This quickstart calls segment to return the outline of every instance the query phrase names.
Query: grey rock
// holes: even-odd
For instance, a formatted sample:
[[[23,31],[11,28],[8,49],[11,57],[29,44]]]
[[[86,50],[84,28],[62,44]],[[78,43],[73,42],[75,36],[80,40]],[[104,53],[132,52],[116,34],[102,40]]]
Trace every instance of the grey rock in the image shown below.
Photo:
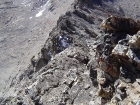
[[[131,62],[134,61],[140,66],[140,61],[139,54],[139,50],[133,49],[128,49],[128,51],[126,55],[130,58]]]
[[[73,104],[76,105],[80,103],[81,104],[87,105],[89,102],[91,98],[89,95],[90,94],[85,91],[85,90],[81,90],[75,99]]]
[[[90,105],[95,105],[95,102],[94,101],[90,101],[89,104]]]
[[[128,47],[123,45],[117,44],[113,50],[112,49],[112,54],[124,56],[126,56],[126,55],[128,48]]]
[[[130,48],[140,48],[140,30],[137,34],[133,35],[131,39],[129,40],[129,44]]]

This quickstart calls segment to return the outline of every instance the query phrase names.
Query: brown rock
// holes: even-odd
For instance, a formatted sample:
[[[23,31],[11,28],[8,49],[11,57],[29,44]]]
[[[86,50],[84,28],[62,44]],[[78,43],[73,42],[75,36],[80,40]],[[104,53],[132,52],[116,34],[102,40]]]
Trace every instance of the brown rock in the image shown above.
[[[112,16],[108,17],[105,21],[104,19],[103,22],[102,21],[101,26],[109,30],[117,31],[132,32],[138,32],[136,31],[140,30],[140,23],[138,20],[137,22],[130,18],[123,18],[111,15]]]

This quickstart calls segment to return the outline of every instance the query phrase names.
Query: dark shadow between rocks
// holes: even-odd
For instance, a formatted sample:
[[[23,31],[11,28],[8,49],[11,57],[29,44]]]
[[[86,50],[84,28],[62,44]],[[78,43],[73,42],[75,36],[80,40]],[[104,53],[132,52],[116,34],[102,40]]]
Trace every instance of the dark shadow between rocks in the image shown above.
[[[47,65],[48,61],[46,59],[42,58],[37,62],[36,68],[36,72],[40,70],[40,69],[46,65]]]
[[[98,86],[97,77],[97,70],[90,69],[90,78],[92,82],[93,86],[97,87]]]
[[[109,2],[114,2],[114,0],[102,0],[107,2],[111,1]]]
[[[120,70],[120,74],[119,78],[121,79],[127,83],[134,83],[138,77],[137,74],[140,73],[139,70],[138,71],[135,67],[137,66],[133,63],[132,64],[128,61],[122,61],[121,64]]]
[[[102,5],[102,0],[91,0],[93,4],[100,5]]]
[[[98,5],[102,5],[102,2],[105,2],[103,1],[108,2],[114,2],[114,0],[91,0],[93,4]]]

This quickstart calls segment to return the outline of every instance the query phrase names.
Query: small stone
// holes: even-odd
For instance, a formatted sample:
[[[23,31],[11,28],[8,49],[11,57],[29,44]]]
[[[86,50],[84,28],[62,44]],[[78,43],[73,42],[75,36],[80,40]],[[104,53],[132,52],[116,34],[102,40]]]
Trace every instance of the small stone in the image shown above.
[[[86,89],[90,88],[90,84],[85,84],[84,87],[84,89]]]
[[[114,97],[117,102],[121,101],[122,99],[120,94],[116,94],[115,97]]]
[[[102,85],[106,83],[106,79],[104,73],[104,71],[98,70],[97,73],[97,79],[98,83]]]
[[[90,105],[95,105],[95,102],[94,101],[90,101],[89,104]]]
[[[136,50],[132,49],[134,50],[131,49],[130,48],[126,54],[129,58],[131,61],[135,61],[140,67],[140,53],[139,55],[140,50]]]
[[[101,69],[101,70],[106,71],[108,68],[108,64],[107,66],[106,62],[101,61],[100,60],[99,65]]]
[[[122,56],[126,56],[126,55],[128,48],[128,47],[123,45],[117,44],[113,50],[112,49],[112,54],[121,55]]]
[[[102,85],[106,83],[106,79],[105,78],[101,78],[97,80],[99,81],[98,82]]]
[[[118,86],[117,88],[122,89],[126,88],[127,86],[127,84],[123,82],[121,82]]]
[[[95,105],[105,105],[106,101],[104,98],[100,97],[99,97],[95,99]]]
[[[109,98],[112,96],[112,92],[113,92],[111,87],[107,87],[105,88],[99,87],[98,96],[100,96],[100,97],[108,99]]]
[[[140,85],[140,79],[136,79],[136,80]]]
[[[132,86],[134,86],[136,90],[136,91],[140,93],[140,87],[139,83],[135,82]]]
[[[129,44],[130,48],[140,48],[140,30],[137,34],[132,36],[131,40],[129,40]]]
[[[45,90],[41,90],[40,94],[43,95],[45,94]]]

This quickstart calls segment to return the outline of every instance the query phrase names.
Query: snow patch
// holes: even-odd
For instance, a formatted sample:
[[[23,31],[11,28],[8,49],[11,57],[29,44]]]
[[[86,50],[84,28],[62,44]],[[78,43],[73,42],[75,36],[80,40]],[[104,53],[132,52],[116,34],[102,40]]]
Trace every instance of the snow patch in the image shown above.
[[[30,89],[34,86],[36,86],[38,82],[37,81],[35,82],[31,85],[27,88]]]
[[[35,17],[39,17],[42,16],[43,12],[47,9],[45,8],[50,5],[49,0],[48,0],[46,4],[42,7],[42,10],[37,13]]]
[[[48,53],[52,58],[53,54],[50,50]]]
[[[45,10],[46,9],[42,10],[36,14],[36,17],[38,17],[42,16],[43,13]]]
[[[67,48],[70,44],[66,41],[68,41],[67,35],[66,37],[65,35],[61,41],[62,46],[65,48]]]

